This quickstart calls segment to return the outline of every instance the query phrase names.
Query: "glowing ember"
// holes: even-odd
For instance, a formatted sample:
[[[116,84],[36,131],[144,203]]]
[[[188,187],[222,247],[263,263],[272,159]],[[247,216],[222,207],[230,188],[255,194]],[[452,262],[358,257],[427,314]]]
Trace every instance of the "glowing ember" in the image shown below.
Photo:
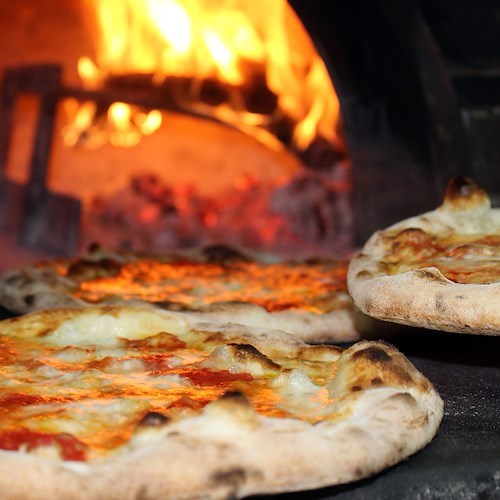
[[[222,243],[238,247],[272,252],[291,257],[314,255],[336,256],[347,254],[352,246],[350,226],[350,206],[348,200],[349,184],[338,175],[342,170],[340,165],[336,171],[337,179],[306,170],[293,176],[287,181],[280,184],[263,183],[248,175],[236,178],[233,189],[213,196],[200,194],[193,185],[187,184],[168,185],[153,174],[144,173],[132,178],[129,186],[109,196],[96,197],[90,207],[87,215],[84,247],[96,240],[108,247],[136,250],[169,250],[175,248],[199,247]]]
[[[283,147],[276,137],[276,123],[286,117],[287,126],[291,129],[289,145],[300,151],[304,151],[315,137],[320,137],[332,144],[337,144],[336,130],[339,114],[338,101],[325,66],[300,22],[285,0],[207,0],[194,2],[187,0],[86,0],[87,13],[93,20],[96,43],[96,62],[87,57],[81,58],[79,72],[86,87],[94,89],[106,88],[113,79],[139,75],[146,76],[147,86],[175,90],[177,102],[184,111],[213,118],[232,125],[253,136],[273,148]],[[161,118],[157,112],[152,115],[135,106],[121,103],[111,106],[106,120],[102,120],[96,107],[85,104],[77,109],[70,102],[73,125],[66,130],[66,142],[73,145],[89,138],[92,146],[107,140],[121,146],[135,145],[142,134],[151,133],[161,125]],[[99,129],[89,133],[92,127]]]

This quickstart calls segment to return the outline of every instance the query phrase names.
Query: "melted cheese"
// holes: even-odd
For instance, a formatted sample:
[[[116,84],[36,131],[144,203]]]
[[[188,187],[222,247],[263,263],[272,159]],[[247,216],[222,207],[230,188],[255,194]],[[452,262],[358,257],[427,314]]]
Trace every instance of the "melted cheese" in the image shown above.
[[[395,234],[389,233],[385,235],[385,252],[384,261],[386,265],[386,271],[390,274],[395,274],[426,267],[435,267],[447,278],[453,282],[467,284],[484,284],[500,282],[500,235],[459,235],[455,234],[440,236],[432,235],[420,229],[406,229]]]
[[[242,301],[257,304],[270,311],[275,311],[293,308],[307,308],[312,311],[320,312],[320,302],[336,291],[346,291],[346,263],[341,261],[320,261],[312,263],[282,263],[266,264],[251,262],[235,262],[223,264],[188,262],[180,261],[169,263],[163,263],[152,260],[139,259],[135,261],[122,264],[117,273],[111,276],[77,280],[77,289],[73,290],[74,295],[88,302],[97,303],[106,300],[115,295],[125,299],[140,299],[156,302],[166,301],[179,304],[190,309],[196,309],[204,305],[219,302]],[[59,267],[59,272],[66,272]]]
[[[21,450],[74,460],[90,460],[104,456],[130,440],[142,418],[150,412],[157,412],[173,419],[200,414],[206,405],[229,391],[243,392],[259,414],[274,417],[291,417],[315,422],[325,403],[325,386],[334,371],[332,361],[339,353],[332,346],[332,355],[326,356],[323,348],[316,361],[311,354],[297,369],[298,359],[281,356],[278,364],[249,344],[222,343],[214,339],[214,334],[188,328],[182,319],[174,315],[171,320],[152,321],[148,312],[144,313],[149,319],[139,329],[141,310],[134,311],[125,318],[113,313],[94,313],[87,310],[84,314],[78,314],[52,330],[36,335],[33,330],[18,328],[11,322],[6,332],[0,327],[0,448]]]

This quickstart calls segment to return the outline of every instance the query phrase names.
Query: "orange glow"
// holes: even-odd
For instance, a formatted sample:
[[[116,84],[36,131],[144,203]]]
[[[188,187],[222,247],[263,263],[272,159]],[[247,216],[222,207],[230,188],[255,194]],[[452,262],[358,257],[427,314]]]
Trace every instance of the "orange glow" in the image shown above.
[[[85,0],[86,12],[91,19],[96,47],[95,63],[87,56],[81,58],[78,69],[85,86],[93,89],[105,87],[108,78],[129,75],[149,75],[151,85],[160,86],[172,78],[188,78],[193,82],[185,95],[180,96],[179,103],[185,111],[208,116],[230,124],[253,136],[275,150],[283,147],[272,132],[272,122],[286,117],[293,125],[292,146],[303,151],[318,134],[333,144],[337,144],[336,127],[339,117],[339,103],[325,66],[300,22],[286,0],[204,0],[195,2],[187,0]],[[113,120],[106,133],[111,143],[128,147],[135,143],[137,133],[146,133],[134,116],[141,111],[137,107],[125,105],[130,108],[128,119],[134,126],[119,125]],[[246,105],[246,97],[254,82],[265,82],[268,90],[277,101],[273,110],[260,111]],[[229,95],[224,101],[217,104],[203,102],[201,94],[202,83],[207,80],[227,85]],[[162,124],[156,115],[153,127],[146,130],[155,130]],[[74,130],[67,141],[70,145],[76,143]],[[86,109],[85,113],[96,119],[95,110]],[[82,126],[75,124],[80,131]]]
[[[79,290],[74,291],[75,295],[89,302],[98,302],[111,295],[117,294],[128,299],[143,299],[153,302],[169,301],[179,303],[186,307],[198,307],[202,304],[229,301],[243,301],[257,304],[271,311],[299,308],[320,314],[322,301],[327,300],[333,291],[346,290],[346,264],[341,262],[287,263],[260,264],[242,261],[228,264],[204,263],[181,261],[166,263],[144,260],[123,264],[118,275],[104,278],[89,279],[81,283]],[[310,305],[317,302],[318,306]]]
[[[256,375],[243,371],[206,367],[217,342],[212,346],[213,333],[198,331],[189,345],[176,336],[165,332],[138,340],[121,339],[116,347],[94,345],[78,346],[54,346],[41,335],[35,338],[0,337],[0,368],[6,381],[15,380],[16,384],[8,383],[0,384],[0,449],[29,451],[54,442],[60,446],[63,458],[70,460],[91,460],[102,457],[130,439],[142,418],[150,412],[158,412],[173,420],[198,415],[204,407],[227,392],[238,391],[244,393],[258,413],[269,417],[296,418],[312,423],[326,419],[321,410],[333,400],[323,386],[308,396],[293,398],[273,387],[270,375]],[[324,386],[328,381],[323,374],[330,375],[336,368],[332,363],[309,359],[300,367],[313,382]],[[281,359],[282,373],[288,372],[285,359]],[[310,403],[302,404],[305,397]]]
[[[78,440],[88,447],[87,459],[92,459],[122,444],[129,439],[140,418],[148,411],[160,411],[171,416],[181,411],[199,413],[204,406],[232,388],[236,384],[253,381],[253,377],[247,373],[231,373],[225,370],[211,371],[199,365],[208,356],[206,352],[174,345],[156,349],[138,342],[125,345],[123,356],[99,356],[99,347],[92,347],[81,361],[61,361],[57,355],[59,351],[51,346],[22,339],[5,340],[19,354],[0,359],[0,369],[4,367],[5,375],[22,377],[26,372],[34,385],[19,393],[19,387],[0,387],[0,449],[5,439],[1,431],[11,431],[25,426],[28,430],[56,435],[60,424],[77,418],[79,422],[78,429],[75,433]],[[99,417],[99,411],[125,397],[135,403],[131,407],[137,411],[125,413],[119,426],[108,425],[105,417]],[[41,370],[53,367],[60,376],[69,375],[86,379],[82,384],[63,384],[56,378],[46,380],[43,388],[40,382],[41,377],[30,374],[30,370]],[[167,390],[157,381],[160,376],[180,377],[193,383],[178,384]],[[131,359],[136,360],[138,369],[132,372],[121,372],[118,368]],[[174,367],[170,365],[170,358],[176,355],[182,357],[185,364]],[[265,404],[263,394],[255,398],[256,409]],[[174,411],[170,409],[182,397],[182,405]],[[77,406],[78,410],[72,410],[71,405]],[[26,419],[26,407],[30,409]],[[192,402],[186,406],[187,398]],[[107,390],[102,390],[103,383]],[[38,384],[33,383],[36,378]]]

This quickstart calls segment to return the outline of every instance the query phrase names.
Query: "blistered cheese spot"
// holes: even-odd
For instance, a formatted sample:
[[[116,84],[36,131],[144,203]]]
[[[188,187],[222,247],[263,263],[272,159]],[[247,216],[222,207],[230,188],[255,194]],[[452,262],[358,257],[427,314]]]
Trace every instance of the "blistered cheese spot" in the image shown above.
[[[219,369],[224,368],[234,373],[249,373],[255,377],[259,377],[279,374],[282,368],[254,347],[248,344],[227,344],[216,348],[204,363],[206,367]]]
[[[170,420],[170,418],[166,416],[161,413],[152,411],[147,413],[140,421],[138,424],[138,428],[158,427],[166,425]]]
[[[302,360],[315,361],[325,363],[333,363],[337,361],[343,351],[341,348],[331,345],[308,345],[299,349],[296,357]]]
[[[84,349],[76,347],[70,346],[54,353],[54,357],[68,363],[80,363],[92,357],[94,350],[92,349]]]
[[[136,358],[119,358],[108,356],[100,360],[92,363],[92,367],[105,373],[116,374],[126,374],[136,372],[143,371],[145,366],[143,360]]]
[[[109,314],[95,313],[90,313],[83,315],[77,315],[64,322],[49,334],[51,345],[64,346],[70,345],[79,346],[99,345],[106,346],[119,346],[123,339],[134,340],[140,340],[166,332],[180,336],[186,331],[187,327],[186,323],[180,316],[173,314],[156,315],[147,310],[135,310],[108,307]]]
[[[204,416],[212,422],[210,431],[214,433],[220,432],[226,434],[231,431],[239,433],[246,428],[251,428],[258,425],[258,421],[257,414],[251,404],[245,396],[238,392],[230,392],[225,394],[215,401],[208,405],[204,412]]]
[[[283,395],[289,397],[299,397],[314,393],[320,389],[320,387],[312,382],[308,376],[301,370],[295,369],[281,373],[270,382],[270,386],[279,391]]]

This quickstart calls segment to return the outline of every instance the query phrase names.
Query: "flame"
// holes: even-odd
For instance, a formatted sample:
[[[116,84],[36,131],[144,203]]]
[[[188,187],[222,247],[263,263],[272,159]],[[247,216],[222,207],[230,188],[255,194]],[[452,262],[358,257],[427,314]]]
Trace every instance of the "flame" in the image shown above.
[[[152,85],[161,85],[173,78],[190,78],[192,83],[187,94],[179,96],[180,105],[188,112],[209,116],[238,128],[275,149],[283,147],[275,135],[276,124],[285,117],[292,124],[291,145],[299,150],[305,150],[316,136],[320,136],[334,144],[340,144],[335,130],[339,117],[339,104],[326,68],[305,30],[286,0],[147,0],[86,0],[86,12],[93,20],[96,45],[95,63],[88,57],[82,57],[78,69],[85,86],[93,89],[106,87],[109,77],[129,75],[150,75]],[[144,116],[144,111],[137,107],[123,103],[108,112],[107,135],[114,144],[132,146],[143,133],[151,133],[161,126],[161,115],[155,114],[145,119],[137,119],[137,115]],[[265,111],[250,109],[245,100],[248,90],[255,82],[265,81],[268,90],[276,100],[275,108]],[[199,94],[202,83],[207,80],[219,82],[230,89],[228,99],[215,105],[205,103]],[[92,118],[78,117],[72,131],[68,133],[67,143],[75,143],[75,137],[83,132],[82,123],[99,120],[97,110],[86,106],[84,113]]]

